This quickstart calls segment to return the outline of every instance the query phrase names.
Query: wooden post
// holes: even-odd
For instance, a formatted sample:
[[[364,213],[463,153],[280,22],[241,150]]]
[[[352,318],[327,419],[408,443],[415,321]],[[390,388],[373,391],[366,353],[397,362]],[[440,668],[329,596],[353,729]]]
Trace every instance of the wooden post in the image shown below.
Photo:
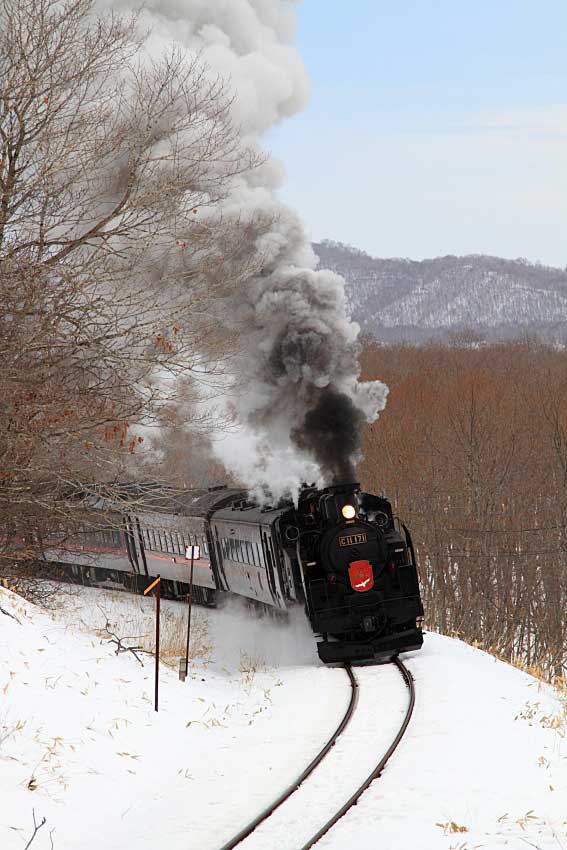
[[[158,575],[158,583],[156,589],[156,640],[155,663],[155,711],[158,712],[159,675],[160,625],[160,601],[161,595],[160,591],[161,585],[160,577]]]
[[[156,712],[158,712],[159,680],[159,660],[160,638],[160,597],[161,579],[159,574],[153,583],[144,590],[144,595],[147,595],[152,589],[156,588],[156,631],[155,664],[155,702],[154,707]]]
[[[194,564],[194,555],[195,547],[191,546],[191,557],[190,576],[188,600],[188,618],[187,629],[186,646],[185,669],[185,678],[188,674],[188,663],[189,653],[190,635],[191,623],[192,601],[193,578]]]

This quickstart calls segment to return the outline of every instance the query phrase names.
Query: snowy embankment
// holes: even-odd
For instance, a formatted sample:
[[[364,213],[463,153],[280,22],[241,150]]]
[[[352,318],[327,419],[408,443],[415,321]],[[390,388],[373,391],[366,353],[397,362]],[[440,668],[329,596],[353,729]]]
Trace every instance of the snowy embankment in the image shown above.
[[[32,812],[47,821],[32,843],[33,850],[51,847],[51,830],[55,850],[216,850],[296,776],[339,722],[350,696],[345,672],[320,666],[312,637],[301,619],[289,627],[253,619],[240,608],[197,613],[197,630],[202,652],[187,682],[179,683],[176,670],[161,668],[159,714],[153,711],[153,659],[143,655],[143,668],[130,653],[114,655],[114,647],[92,629],[104,627],[106,615],[121,636],[151,629],[153,601],[93,590],[66,597],[59,613],[51,617],[1,589],[0,604],[19,618],[19,622],[0,614],[0,849],[24,848],[32,833]],[[553,692],[532,678],[458,641],[428,634],[424,649],[406,660],[416,679],[417,705],[407,736],[384,773],[347,817],[319,842],[322,850],[350,850],[499,847],[567,848],[567,751],[563,707]],[[362,757],[384,748],[383,729],[392,729],[405,699],[401,682],[395,700],[393,668],[361,669],[361,684],[372,688],[373,697],[359,700],[356,723],[364,742],[353,758],[341,755],[342,774],[320,772],[311,780],[326,799],[360,777]],[[264,850],[280,850],[276,822],[263,828]],[[165,602],[165,616],[181,607]],[[294,839],[293,813],[290,809],[290,837]]]

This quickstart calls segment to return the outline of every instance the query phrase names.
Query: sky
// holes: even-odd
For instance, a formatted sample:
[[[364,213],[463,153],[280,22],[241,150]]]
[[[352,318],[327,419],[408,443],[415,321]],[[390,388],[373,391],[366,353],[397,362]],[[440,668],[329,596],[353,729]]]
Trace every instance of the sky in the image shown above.
[[[308,109],[275,128],[266,140],[272,155],[283,161],[287,177],[279,195],[300,213],[314,241],[327,238],[351,244],[375,256],[420,258],[451,254],[485,253],[510,258],[522,257],[549,265],[567,267],[567,2],[561,0],[351,0],[306,0],[298,5],[297,43],[313,84]]]

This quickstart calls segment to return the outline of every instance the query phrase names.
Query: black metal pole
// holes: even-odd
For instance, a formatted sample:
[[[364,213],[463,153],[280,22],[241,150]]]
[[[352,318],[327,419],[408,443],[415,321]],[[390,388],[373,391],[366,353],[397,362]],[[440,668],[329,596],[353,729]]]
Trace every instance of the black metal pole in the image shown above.
[[[190,576],[188,600],[188,614],[187,631],[186,646],[185,669],[185,675],[187,678],[188,672],[188,665],[189,653],[190,637],[191,621],[192,599],[193,580],[194,560],[194,547],[191,547],[191,557]]]
[[[155,667],[155,711],[158,712],[158,701],[159,679],[159,660],[160,638],[160,595],[161,582],[159,574],[157,577],[158,580],[156,588],[156,644]]]

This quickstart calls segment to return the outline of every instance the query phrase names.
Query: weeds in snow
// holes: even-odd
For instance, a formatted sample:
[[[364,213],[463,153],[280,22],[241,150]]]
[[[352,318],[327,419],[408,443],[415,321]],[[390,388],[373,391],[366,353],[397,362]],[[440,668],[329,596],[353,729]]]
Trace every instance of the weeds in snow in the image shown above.
[[[7,712],[0,721],[0,752],[4,744],[14,735],[20,732],[22,732],[26,725],[25,721],[18,720],[14,722],[9,722]]]
[[[526,721],[531,725],[535,722],[543,728],[554,730],[561,740],[567,738],[567,695],[563,694],[561,697],[561,707],[557,714],[546,714],[541,711],[541,706],[540,702],[536,702],[532,703],[528,701],[514,719]]]
[[[441,823],[437,822],[435,825],[440,828],[442,828],[445,835],[457,833],[465,833],[469,831],[468,827],[458,825],[455,821],[451,820],[445,823]]]
[[[155,612],[152,604],[133,598],[126,614],[124,612],[124,594],[118,594],[119,612],[113,610],[113,598],[108,599],[103,606],[98,606],[105,623],[97,627],[97,634],[102,637],[107,637],[110,632],[114,632],[114,642],[128,640],[117,636],[127,632],[136,643],[135,650],[138,646],[145,653],[155,653]],[[162,604],[160,623],[160,660],[166,665],[176,668],[180,657],[186,657],[187,609],[183,606],[168,607]],[[198,660],[202,663],[208,663],[212,652],[207,620],[200,611],[194,608],[192,612],[191,633],[189,652],[190,661]],[[131,647],[124,646],[122,651],[128,651]]]

